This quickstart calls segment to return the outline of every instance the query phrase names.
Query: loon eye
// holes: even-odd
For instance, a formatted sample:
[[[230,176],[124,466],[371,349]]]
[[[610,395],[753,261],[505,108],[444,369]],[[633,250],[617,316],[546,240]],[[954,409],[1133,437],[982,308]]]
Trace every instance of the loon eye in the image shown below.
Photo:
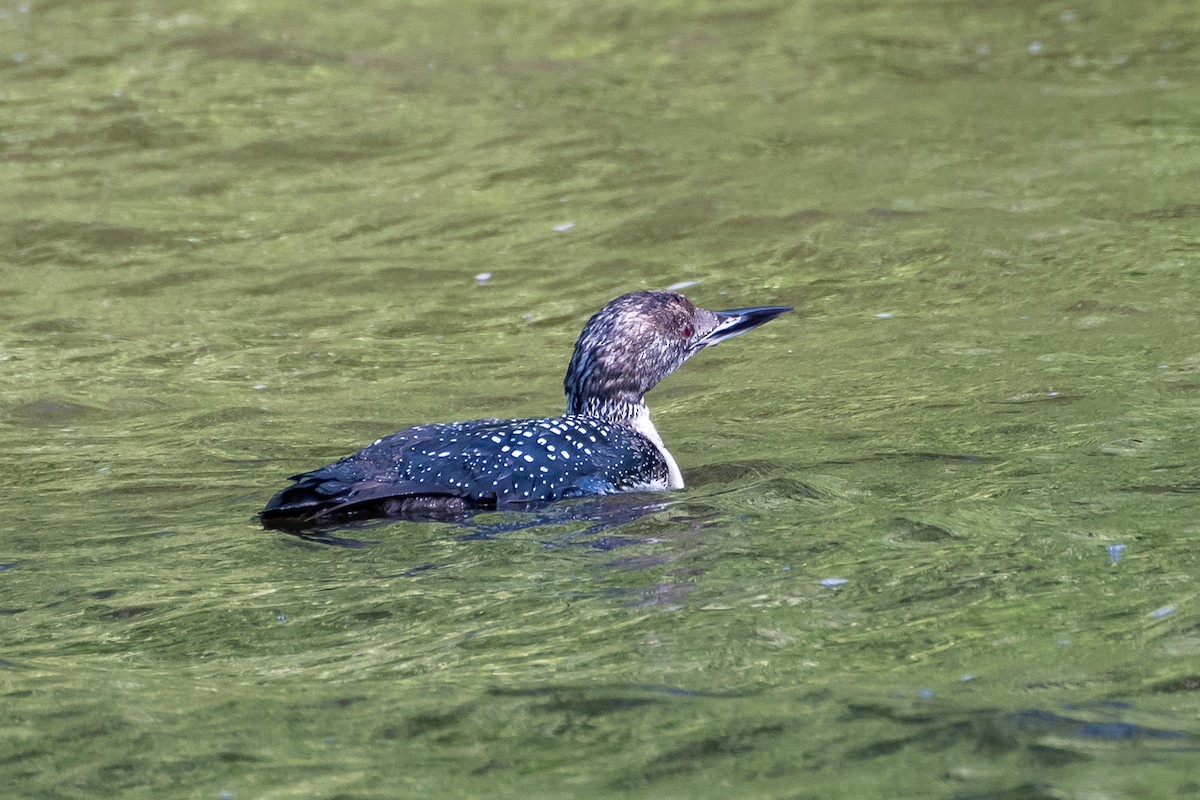
[[[693,329],[691,325],[685,325],[682,330],[682,334],[684,338],[690,338],[693,334]]]

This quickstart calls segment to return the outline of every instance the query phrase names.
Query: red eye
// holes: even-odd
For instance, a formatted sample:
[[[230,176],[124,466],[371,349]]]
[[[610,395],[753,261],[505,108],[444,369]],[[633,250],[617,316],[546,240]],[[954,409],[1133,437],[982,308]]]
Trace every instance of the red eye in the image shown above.
[[[693,328],[689,325],[685,325],[682,331],[684,338],[690,338],[693,334]]]

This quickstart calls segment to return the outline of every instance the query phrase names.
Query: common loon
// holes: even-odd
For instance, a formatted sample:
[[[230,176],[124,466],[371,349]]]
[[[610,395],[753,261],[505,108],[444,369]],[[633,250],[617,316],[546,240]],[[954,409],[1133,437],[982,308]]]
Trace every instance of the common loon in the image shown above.
[[[275,528],[306,527],[377,517],[445,517],[468,510],[634,490],[681,489],[684,484],[680,469],[653,425],[643,395],[699,351],[759,326],[792,308],[778,305],[712,312],[695,306],[685,296],[671,291],[637,291],[615,298],[587,322],[576,344],[563,384],[568,402],[564,417],[512,420],[491,419],[416,426],[385,437],[332,464],[290,478],[294,483],[276,494],[259,515],[263,526]]]

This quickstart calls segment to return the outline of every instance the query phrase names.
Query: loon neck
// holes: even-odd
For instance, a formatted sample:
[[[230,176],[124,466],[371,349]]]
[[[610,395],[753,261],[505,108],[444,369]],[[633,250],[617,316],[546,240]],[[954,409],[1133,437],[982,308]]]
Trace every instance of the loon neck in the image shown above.
[[[633,398],[616,398],[589,396],[584,398],[569,398],[567,413],[597,418],[613,423],[630,425],[630,421],[642,417],[649,418],[649,411],[642,397]]]
[[[638,433],[650,441],[660,453],[668,469],[668,477],[666,489],[682,489],[684,485],[682,475],[677,463],[666,447],[651,420],[649,410],[642,398],[637,398],[636,402],[589,397],[582,403],[575,402],[574,397],[568,407],[568,413],[598,418],[610,423],[622,425]]]

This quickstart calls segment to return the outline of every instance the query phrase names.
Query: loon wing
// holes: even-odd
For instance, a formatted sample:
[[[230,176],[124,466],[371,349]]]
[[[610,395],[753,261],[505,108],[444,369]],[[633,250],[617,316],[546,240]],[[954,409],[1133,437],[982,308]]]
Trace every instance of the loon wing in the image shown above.
[[[366,516],[391,516],[405,513],[404,500],[414,498],[426,498],[425,507],[412,510],[436,513],[439,502],[450,512],[462,509],[463,491],[447,484],[406,478],[396,473],[396,468],[406,457],[411,449],[437,441],[440,435],[435,426],[418,426],[390,435],[355,453],[329,465],[290,478],[294,483],[278,492],[258,515],[265,527],[291,527],[347,520],[367,510]]]

